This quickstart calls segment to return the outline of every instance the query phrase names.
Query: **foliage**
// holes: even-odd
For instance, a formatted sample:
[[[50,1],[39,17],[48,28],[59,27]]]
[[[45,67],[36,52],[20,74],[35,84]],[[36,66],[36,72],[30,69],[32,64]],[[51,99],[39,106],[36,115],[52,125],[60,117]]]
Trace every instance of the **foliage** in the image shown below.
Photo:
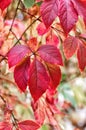
[[[85,28],[86,22],[86,1],[78,0],[20,0],[0,0],[0,20],[1,24],[0,29],[0,54],[1,60],[0,58],[1,70],[3,60],[9,67],[8,71],[13,72],[13,79],[15,80],[15,84],[13,81],[8,81],[18,87],[19,91],[25,93],[27,96],[27,93],[31,94],[30,101],[31,105],[31,109],[34,114],[34,121],[27,119],[22,121],[15,118],[15,112],[13,107],[12,102],[17,102],[23,105],[18,99],[15,100],[15,96],[11,95],[11,99],[6,99],[6,96],[3,91],[0,92],[0,98],[2,99],[4,108],[4,119],[0,123],[0,130],[13,130],[11,129],[20,130],[36,130],[42,128],[47,129],[44,124],[49,124],[52,129],[59,130],[61,129],[60,123],[58,117],[55,115],[59,115],[62,117],[66,114],[60,109],[67,109],[72,105],[76,108],[76,101],[74,100],[74,96],[70,96],[70,87],[65,87],[64,83],[58,88],[61,81],[63,82],[63,74],[61,69],[66,65],[65,60],[68,60],[76,53],[78,61],[79,70],[84,72],[86,64],[86,37],[85,32],[86,32]],[[60,107],[57,94],[61,93],[67,102],[63,104],[62,108]],[[14,10],[12,16],[8,13],[12,11],[12,7]],[[80,21],[83,28],[81,31],[80,25],[79,27]],[[57,106],[58,103],[58,108]]]

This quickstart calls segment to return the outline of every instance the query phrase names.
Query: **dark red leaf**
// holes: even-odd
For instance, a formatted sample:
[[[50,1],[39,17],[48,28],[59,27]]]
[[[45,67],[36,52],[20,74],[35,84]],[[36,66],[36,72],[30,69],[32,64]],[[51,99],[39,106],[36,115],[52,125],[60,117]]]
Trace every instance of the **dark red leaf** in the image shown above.
[[[40,127],[36,122],[29,120],[24,120],[26,121],[19,122],[18,125],[19,129],[24,130],[38,130],[39,126]]]
[[[47,28],[50,26],[57,16],[58,14],[58,10],[59,0],[45,0],[41,6],[41,12],[42,18],[44,23]]]
[[[56,88],[59,84],[61,79],[61,71],[59,66],[50,64],[48,63],[46,63],[47,67],[47,70],[49,74],[50,80],[50,84],[51,90],[54,90],[54,92]]]
[[[82,42],[80,45],[79,43],[79,48],[77,52],[77,55],[79,67],[81,70],[82,72],[85,68],[86,64],[86,47]]]
[[[63,64],[63,63],[62,59],[61,54],[58,48],[53,45],[42,45],[38,50],[38,52],[40,56],[43,60],[52,64],[64,65]]]
[[[11,0],[0,0],[0,7],[2,11],[9,6],[9,4],[13,1]]]
[[[22,63],[15,67],[14,74],[15,81],[17,84],[20,90],[24,92],[26,89],[28,81],[29,75],[29,68],[30,62],[30,58],[28,58],[24,59],[24,61]]]
[[[42,63],[40,62],[36,59],[35,59],[32,64],[30,69],[29,78],[30,76],[29,81],[29,88],[32,96],[35,102],[36,101],[37,101],[47,89],[48,88],[49,80],[46,70]]]
[[[0,122],[0,130],[12,130],[12,126],[13,127],[11,123],[7,122]]]
[[[67,33],[68,33],[74,26],[78,19],[78,15],[76,10],[75,9],[73,4],[71,0],[60,0],[60,4],[59,15],[60,21],[63,28],[66,34]]]
[[[30,52],[29,48],[27,46],[21,45],[17,45],[15,46],[9,51],[7,57],[8,55],[8,61],[9,67],[11,67],[15,65],[21,61],[25,56],[26,54]]]
[[[63,48],[64,52],[66,58],[68,59],[75,53],[78,48],[78,43],[80,42],[78,38],[71,36],[70,36],[67,38],[66,39],[63,44]]]

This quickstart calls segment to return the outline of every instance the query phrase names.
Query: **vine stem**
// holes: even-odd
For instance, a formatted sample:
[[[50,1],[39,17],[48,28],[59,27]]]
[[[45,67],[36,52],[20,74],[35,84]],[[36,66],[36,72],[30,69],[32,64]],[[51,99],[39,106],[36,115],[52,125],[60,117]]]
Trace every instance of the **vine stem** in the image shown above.
[[[15,20],[18,8],[20,4],[21,0],[19,0],[17,6],[17,8],[16,8],[14,17],[12,21],[11,28],[10,26],[9,32],[7,38],[7,40],[11,31],[12,33],[12,28]]]
[[[10,83],[14,85],[17,85],[12,81],[10,80],[6,77],[0,74],[0,79],[5,80]]]
[[[15,9],[15,14],[11,25],[10,30],[11,31],[15,20],[18,8],[20,4],[21,0],[19,0],[17,6],[16,11]]]
[[[16,129],[18,127],[17,122],[17,120],[14,115],[12,111],[11,115],[13,119],[12,121],[14,126],[15,126]],[[5,105],[6,106],[7,106],[7,102],[6,101],[2,95],[0,95],[0,97],[4,103]]]

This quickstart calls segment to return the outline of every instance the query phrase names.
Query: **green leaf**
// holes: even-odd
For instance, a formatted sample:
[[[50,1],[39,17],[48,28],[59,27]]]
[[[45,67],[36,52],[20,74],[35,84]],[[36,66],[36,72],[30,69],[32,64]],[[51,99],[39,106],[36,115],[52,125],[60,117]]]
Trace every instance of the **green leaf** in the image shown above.
[[[43,1],[35,3],[39,6],[41,6],[42,2]]]
[[[35,2],[33,1],[35,0],[24,0],[24,4],[26,8],[29,8],[33,6]]]
[[[49,127],[47,125],[43,125],[41,128],[41,130],[49,130]]]

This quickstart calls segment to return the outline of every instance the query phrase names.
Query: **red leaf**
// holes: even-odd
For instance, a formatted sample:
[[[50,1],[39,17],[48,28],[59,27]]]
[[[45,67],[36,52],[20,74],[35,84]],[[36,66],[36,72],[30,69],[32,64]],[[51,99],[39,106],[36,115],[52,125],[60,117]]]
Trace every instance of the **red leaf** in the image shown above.
[[[82,72],[85,68],[86,64],[86,48],[84,44],[82,42],[79,46],[79,48],[77,52],[77,55],[79,67],[81,70]]]
[[[31,38],[27,41],[27,45],[31,48],[32,51],[35,51],[37,48],[37,42],[38,44],[37,39],[36,37],[33,37]]]
[[[66,34],[67,33],[68,33],[74,26],[78,19],[78,15],[76,10],[75,9],[73,4],[71,0],[60,0],[60,4],[59,15],[60,21],[63,28]]]
[[[7,55],[8,57],[8,61],[9,67],[11,67],[15,65],[21,61],[25,56],[26,54],[30,52],[28,47],[24,45],[17,45],[15,46],[9,51]]]
[[[29,68],[30,62],[30,58],[28,58],[24,60],[23,63],[22,63],[15,67],[14,74],[15,81],[20,89],[20,90],[24,92],[25,91],[27,86],[28,80],[29,76],[28,78],[29,74]]]
[[[32,101],[32,106],[34,113],[35,118],[38,123],[38,124],[43,125],[45,118],[44,108],[43,110],[44,106],[43,102],[40,101],[42,100],[37,100],[39,101],[35,103],[33,102]]]
[[[58,14],[58,8],[59,0],[45,0],[41,6],[41,12],[42,18],[44,23],[47,28],[50,26],[57,16]]]
[[[29,81],[29,88],[32,96],[35,102],[36,101],[37,101],[47,89],[48,88],[49,80],[47,73],[44,66],[43,65],[43,64],[36,59],[35,59],[32,64],[30,69],[29,78],[30,76]]]
[[[32,104],[33,106],[32,105],[34,112],[35,116],[38,123],[42,125],[44,121],[46,124],[50,124],[54,126],[54,125],[57,126],[58,126],[58,122],[56,120],[54,115],[58,113],[59,115],[61,113],[58,109],[56,105],[57,104],[56,99],[55,97],[55,100],[52,94],[51,95],[51,90],[49,93],[49,91],[45,91],[47,92],[42,96],[43,97],[36,102],[37,103]],[[51,101],[52,99],[47,100],[49,99],[45,96],[49,96],[47,97],[51,98],[52,95],[53,100],[53,102]],[[60,129],[55,129],[58,130]]]
[[[45,23],[40,23],[37,27],[37,31],[40,36],[41,36],[48,32],[49,28],[48,30],[45,25],[43,24]]]
[[[54,34],[50,34],[49,32],[49,34],[46,38],[46,44],[48,44],[58,46],[59,42],[59,41],[58,37]]]
[[[68,59],[75,53],[78,48],[79,39],[75,37],[71,36],[70,36],[64,41],[63,46],[64,53],[66,58]]]
[[[0,0],[0,7],[2,11],[9,6],[9,4],[13,1],[11,0]]]
[[[40,55],[43,60],[52,64],[64,65],[63,64],[63,63],[62,59],[61,54],[58,48],[53,45],[42,45],[38,50],[39,55]]]
[[[85,23],[86,25],[86,0],[82,1],[83,0],[72,0],[74,4],[74,6],[76,9],[79,15],[83,17]]]
[[[50,64],[48,63],[46,63],[47,67],[47,70],[49,74],[50,80],[50,85],[52,90],[55,90],[58,85],[59,85],[61,78],[61,71],[59,66]]]
[[[40,127],[36,122],[29,120],[24,120],[26,121],[19,122],[18,125],[19,129],[24,130],[36,130]]]
[[[40,105],[38,108],[34,113],[35,118],[37,122],[41,125],[43,125],[45,119],[45,115],[43,111],[43,104],[41,108],[40,109]]]
[[[0,122],[0,130],[12,130],[12,126],[13,127],[11,123],[7,122]]]

